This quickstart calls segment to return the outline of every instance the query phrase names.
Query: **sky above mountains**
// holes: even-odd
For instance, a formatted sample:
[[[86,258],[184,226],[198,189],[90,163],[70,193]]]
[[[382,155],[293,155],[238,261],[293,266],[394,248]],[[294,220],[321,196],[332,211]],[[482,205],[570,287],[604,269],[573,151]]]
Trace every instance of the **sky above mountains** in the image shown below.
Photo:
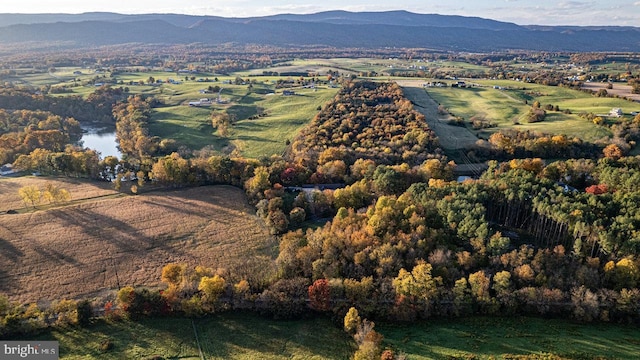
[[[418,13],[434,13],[446,15],[474,16],[516,23],[523,25],[601,25],[640,26],[640,0],[535,0],[460,0],[449,2],[438,0],[352,0],[346,2],[342,0],[298,0],[294,1],[272,0],[266,2],[262,0],[136,0],[124,1],[102,0],[60,0],[56,1],[34,0],[21,0],[19,1],[3,1],[0,5],[0,13],[77,13],[99,11],[133,14],[148,13],[175,13],[195,15],[211,15],[229,17],[249,17],[288,13],[303,14],[331,10],[367,11],[405,10]]]

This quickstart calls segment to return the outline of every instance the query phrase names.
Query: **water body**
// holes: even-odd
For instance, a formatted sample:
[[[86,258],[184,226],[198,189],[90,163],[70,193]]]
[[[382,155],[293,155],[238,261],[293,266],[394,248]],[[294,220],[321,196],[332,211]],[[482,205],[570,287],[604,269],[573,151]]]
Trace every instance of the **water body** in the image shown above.
[[[83,128],[84,132],[81,141],[83,147],[93,149],[99,152],[102,159],[108,156],[115,156],[121,159],[122,155],[121,153],[117,148],[115,128]]]

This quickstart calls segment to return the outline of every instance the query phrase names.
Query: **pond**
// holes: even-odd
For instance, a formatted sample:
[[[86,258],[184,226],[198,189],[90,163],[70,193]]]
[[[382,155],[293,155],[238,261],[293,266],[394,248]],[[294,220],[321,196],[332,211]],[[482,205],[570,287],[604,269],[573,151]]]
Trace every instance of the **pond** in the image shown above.
[[[84,132],[80,142],[83,147],[93,149],[99,152],[102,159],[108,156],[115,156],[121,159],[122,155],[118,149],[117,146],[115,129],[111,127],[109,128],[83,128]]]

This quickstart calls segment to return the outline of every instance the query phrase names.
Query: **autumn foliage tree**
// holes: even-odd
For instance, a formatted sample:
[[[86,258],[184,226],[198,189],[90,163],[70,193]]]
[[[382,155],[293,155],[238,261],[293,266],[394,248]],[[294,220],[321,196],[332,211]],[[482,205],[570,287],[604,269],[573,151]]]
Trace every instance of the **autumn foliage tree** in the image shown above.
[[[330,310],[331,306],[331,298],[330,289],[327,279],[317,279],[310,287],[309,285],[308,294],[311,308],[318,311],[326,311]]]

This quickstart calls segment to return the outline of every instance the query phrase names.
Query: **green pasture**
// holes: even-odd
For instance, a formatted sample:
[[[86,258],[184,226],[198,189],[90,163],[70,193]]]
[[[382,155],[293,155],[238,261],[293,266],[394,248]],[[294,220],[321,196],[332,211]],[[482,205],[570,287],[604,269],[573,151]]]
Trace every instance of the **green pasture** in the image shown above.
[[[640,104],[621,99],[604,97],[599,98],[584,92],[561,87],[555,87],[504,80],[478,80],[472,79],[467,82],[477,84],[481,87],[468,88],[436,87],[427,89],[428,93],[435,101],[449,109],[454,115],[463,117],[466,121],[475,116],[484,118],[499,126],[482,130],[479,135],[484,136],[501,129],[515,127],[521,130],[534,130],[549,133],[575,136],[588,140],[595,140],[611,134],[607,127],[598,126],[580,117],[579,113],[608,114],[612,108],[621,108],[627,114],[633,111],[640,111]],[[543,108],[548,104],[559,107],[560,112],[548,111],[545,121],[538,123],[528,124],[524,118],[531,105],[538,100]],[[610,123],[620,120],[613,118],[607,118]],[[570,110],[571,114],[562,113],[566,109]],[[495,85],[503,89],[494,89]],[[517,121],[518,125],[513,124]]]
[[[145,319],[138,322],[99,322],[87,328],[72,327],[59,329],[28,338],[39,340],[57,340],[60,344],[61,359],[148,359],[157,356],[167,359],[200,359],[196,331],[204,359],[350,359],[355,350],[356,344],[339,326],[324,318],[289,321],[278,321],[243,313],[226,313],[193,320],[182,318],[167,318]],[[384,336],[382,347],[404,355],[410,360],[445,359],[514,359],[518,356],[540,359],[559,357],[565,359],[635,359],[640,352],[640,330],[634,326],[614,324],[580,324],[565,320],[520,317],[504,318],[474,317],[403,324],[376,322],[375,329]]]
[[[348,359],[355,350],[355,344],[345,332],[324,318],[292,321],[276,321],[256,316],[236,313],[228,313],[194,320],[196,330],[204,358],[209,360],[218,359]],[[167,359],[201,359],[192,322],[185,318],[158,318],[132,322],[128,321],[107,323],[101,322],[87,328],[71,328],[59,329],[39,336],[39,340],[58,340],[60,347],[60,358],[69,360],[82,359],[149,359],[155,356]],[[106,351],[105,346],[110,343],[111,348]]]
[[[330,88],[318,88],[316,92],[311,89],[304,89],[296,90],[296,95],[290,96],[284,96],[279,93],[274,95],[248,96],[228,108],[227,112],[235,114],[237,121],[230,129],[230,134],[228,138],[244,156],[254,158],[282,153],[286,147],[286,140],[292,141],[302,127],[309,123],[318,112],[317,108],[325,104],[336,94],[338,89]],[[260,112],[265,112],[266,116],[255,119],[249,119],[252,115],[256,115]]]
[[[274,64],[268,68],[262,69],[255,69],[238,72],[234,74],[242,77],[252,75],[259,75],[266,71],[282,73],[285,72],[299,72],[306,73],[311,72],[320,74],[322,76],[326,75],[328,71],[335,71],[347,74],[356,73],[360,71],[368,71],[372,70],[370,59],[359,59],[337,58],[331,59],[296,59],[289,61]],[[284,77],[277,77],[281,79]]]
[[[205,146],[211,146],[219,152],[231,145],[243,155],[249,157],[269,156],[273,154],[281,154],[286,146],[286,140],[291,140],[318,112],[317,108],[331,99],[339,89],[332,88],[304,89],[294,88],[296,95],[283,97],[281,90],[275,91],[273,85],[268,81],[254,84],[250,92],[247,85],[220,84],[223,89],[221,96],[225,103],[219,104],[214,102],[210,107],[189,107],[188,102],[204,98],[217,99],[217,94],[200,94],[201,82],[196,85],[188,83],[177,85],[162,85],[162,93],[157,96],[167,105],[154,109],[149,134],[163,138],[170,138],[192,149],[200,149]],[[215,112],[227,112],[235,120],[226,137],[221,137],[211,123],[211,115]],[[267,116],[254,117],[261,114]]]
[[[547,359],[554,355],[566,359],[636,359],[640,353],[640,329],[634,326],[607,324],[579,324],[565,320],[518,317],[514,318],[490,318],[478,317],[452,320],[439,320],[422,323],[401,325],[377,324],[376,328],[384,337],[383,345],[396,351],[405,353],[410,360],[444,359],[516,359],[515,355],[540,355],[535,359]]]
[[[205,146],[210,145],[214,146],[216,150],[220,150],[227,145],[225,140],[214,134],[214,129],[211,122],[211,109],[203,107],[192,107],[184,105],[177,105],[173,106],[166,106],[153,109],[152,120],[149,124],[149,133],[153,136],[158,136],[162,138],[174,139],[180,145],[184,145],[192,149],[200,149]]]
[[[419,66],[429,66],[424,62],[419,62],[415,60],[397,59],[393,58],[389,59],[359,58],[355,59],[347,58],[332,58],[330,59],[297,59],[274,65],[266,69],[255,69],[237,73],[239,76],[251,75],[259,75],[265,70],[279,72],[313,72],[325,75],[330,70],[347,75],[373,71],[379,74],[392,75],[396,72],[417,72]],[[476,67],[474,65],[459,63],[461,66]]]
[[[48,70],[36,69],[15,69],[16,75],[12,77],[12,80],[17,82],[36,87],[45,86],[54,86],[60,84],[66,84],[73,83],[74,78],[80,81],[82,80],[87,80],[101,74],[95,74],[94,70],[79,68],[81,67],[66,67],[62,68],[56,68],[54,72],[50,73]],[[74,71],[79,71],[83,74],[73,74]]]

